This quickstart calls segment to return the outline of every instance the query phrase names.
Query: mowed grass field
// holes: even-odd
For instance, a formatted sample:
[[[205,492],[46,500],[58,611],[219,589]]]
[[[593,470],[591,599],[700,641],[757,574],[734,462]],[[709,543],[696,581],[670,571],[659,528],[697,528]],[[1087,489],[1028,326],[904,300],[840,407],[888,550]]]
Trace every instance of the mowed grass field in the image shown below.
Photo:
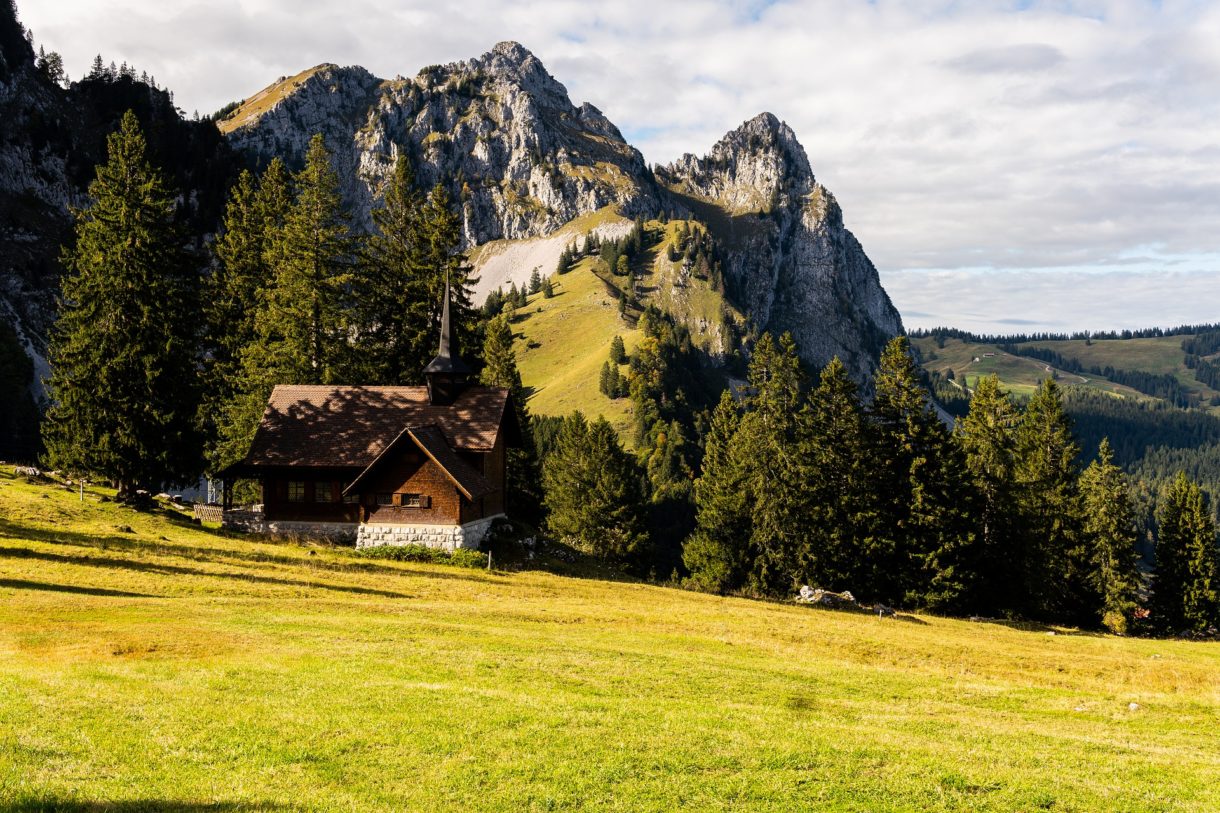
[[[924,617],[893,619],[699,594],[623,581],[362,560],[343,549],[232,538],[165,514],[142,514],[50,485],[29,484],[0,469],[0,810],[162,810],[498,810],[1203,811],[1220,809],[1220,645],[1014,629],[1004,624]]]

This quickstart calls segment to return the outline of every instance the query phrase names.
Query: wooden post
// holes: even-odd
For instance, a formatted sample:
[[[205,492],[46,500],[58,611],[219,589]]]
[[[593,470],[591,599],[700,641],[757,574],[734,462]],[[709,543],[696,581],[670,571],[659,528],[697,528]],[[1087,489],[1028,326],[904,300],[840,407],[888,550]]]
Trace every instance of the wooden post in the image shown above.
[[[80,487],[80,500],[83,504],[84,500],[84,481],[83,477],[79,479]]]

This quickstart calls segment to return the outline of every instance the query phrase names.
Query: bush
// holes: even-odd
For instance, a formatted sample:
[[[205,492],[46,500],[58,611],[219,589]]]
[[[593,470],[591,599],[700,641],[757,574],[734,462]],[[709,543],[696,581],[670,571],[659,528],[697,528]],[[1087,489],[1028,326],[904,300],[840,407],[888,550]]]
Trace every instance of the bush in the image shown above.
[[[486,567],[487,561],[485,555],[477,551],[466,549],[457,549],[452,552],[417,544],[407,545],[387,545],[359,548],[355,550],[355,555],[367,558],[397,561],[444,564],[462,567],[481,568]]]

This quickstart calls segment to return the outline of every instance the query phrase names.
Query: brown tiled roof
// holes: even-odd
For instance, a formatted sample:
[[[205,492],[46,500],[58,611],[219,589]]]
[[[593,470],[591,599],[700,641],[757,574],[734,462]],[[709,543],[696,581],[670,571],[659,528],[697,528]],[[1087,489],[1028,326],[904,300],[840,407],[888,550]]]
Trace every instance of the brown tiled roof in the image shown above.
[[[450,480],[469,500],[474,501],[490,494],[496,490],[484,476],[459,457],[448,444],[441,430],[435,426],[413,426],[406,429],[343,490],[345,495],[360,492],[360,483],[376,469],[383,459],[391,458],[396,450],[405,443],[416,445],[437,465]]]
[[[247,466],[367,467],[409,426],[435,426],[453,450],[488,452],[494,447],[503,421],[508,395],[505,389],[477,386],[468,387],[452,405],[433,405],[428,402],[427,387],[276,385],[245,460]]]

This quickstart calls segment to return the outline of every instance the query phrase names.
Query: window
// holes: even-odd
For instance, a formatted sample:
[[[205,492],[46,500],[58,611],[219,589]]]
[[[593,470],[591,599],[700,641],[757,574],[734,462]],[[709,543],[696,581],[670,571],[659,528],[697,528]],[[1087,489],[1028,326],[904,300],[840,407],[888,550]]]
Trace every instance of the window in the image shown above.
[[[376,504],[380,506],[389,506],[393,505],[393,494],[389,493],[380,493],[376,495]]]
[[[286,494],[288,502],[303,502],[305,498],[305,481],[288,481]]]
[[[342,499],[344,503],[349,504],[359,504],[360,500],[360,495],[357,493],[349,493],[344,495]]]
[[[430,496],[412,493],[399,493],[399,504],[401,507],[426,508],[430,507]]]
[[[331,503],[339,502],[342,489],[341,484],[336,481],[331,481],[318,484],[318,492],[316,497],[317,501]]]

